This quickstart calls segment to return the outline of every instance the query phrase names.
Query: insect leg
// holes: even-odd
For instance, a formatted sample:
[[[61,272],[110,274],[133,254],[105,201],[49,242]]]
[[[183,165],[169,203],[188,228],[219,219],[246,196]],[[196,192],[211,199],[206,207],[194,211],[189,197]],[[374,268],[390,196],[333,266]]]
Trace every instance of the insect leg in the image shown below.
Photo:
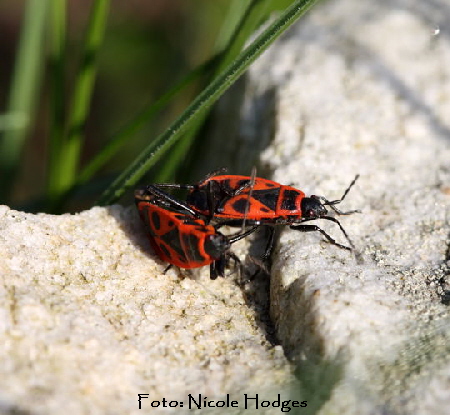
[[[314,232],[316,231],[321,233],[328,241],[328,242],[341,248],[347,250],[352,251],[354,247],[348,237],[347,238],[350,243],[351,243],[351,247],[348,247],[337,242],[329,235],[322,229],[316,225],[291,225],[290,228],[294,230],[297,230],[303,232]],[[346,233],[345,234],[347,237]]]
[[[148,193],[152,194],[156,199],[160,199],[181,209],[184,210],[191,215],[196,218],[200,218],[200,215],[185,203],[166,193],[160,189],[155,185],[147,185],[145,189]]]

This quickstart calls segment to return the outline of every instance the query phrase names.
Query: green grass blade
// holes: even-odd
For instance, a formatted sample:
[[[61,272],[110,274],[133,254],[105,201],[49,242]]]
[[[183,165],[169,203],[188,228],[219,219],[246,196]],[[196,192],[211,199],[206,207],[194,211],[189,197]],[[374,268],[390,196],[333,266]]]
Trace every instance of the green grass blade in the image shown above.
[[[77,186],[91,179],[96,172],[101,168],[127,143],[132,136],[146,124],[179,93],[210,70],[217,58],[217,55],[190,72],[155,102],[149,105],[145,108],[140,113],[117,132],[109,141],[106,145],[82,170],[78,177]]]
[[[113,136],[102,150],[84,167],[78,176],[77,185],[82,184],[91,179],[95,173],[107,163],[124,145],[128,143],[131,137],[165,106],[171,101],[173,97],[197,79],[204,76],[213,69],[216,74],[219,68],[223,67],[239,53],[248,37],[256,28],[259,22],[266,18],[271,11],[281,8],[273,6],[274,0],[261,2],[260,0],[235,0],[231,6],[220,34],[216,49],[220,51],[212,58],[191,72],[154,103],[150,105],[122,128]],[[196,133],[201,126],[203,120],[198,120],[198,125],[188,131],[181,142],[173,149],[173,153],[158,173],[157,180],[162,180],[172,176],[177,168],[179,160],[183,157],[190,145]],[[288,0],[282,0],[285,4]]]
[[[147,170],[157,162],[162,156],[190,126],[192,122],[221,96],[223,92],[241,76],[251,63],[256,60],[269,45],[273,42],[318,0],[297,0],[283,13],[242,52],[229,66],[206,87],[189,106],[172,124],[167,130],[156,138],[141,154],[114,182],[103,194],[97,203],[105,205],[115,202],[128,189],[137,183]]]
[[[261,22],[268,14],[268,1],[252,0],[243,14],[236,26],[234,31],[230,35],[227,46],[225,48],[226,52],[223,57],[222,64],[218,69],[218,73],[235,58],[243,48],[244,44],[248,41],[249,37],[257,28]]]
[[[184,167],[183,171],[193,162],[189,158],[189,153],[194,140],[208,115],[209,111],[206,111],[198,116],[189,128],[189,130],[184,133],[183,137],[176,142],[169,153],[164,156],[164,161],[152,177],[154,182],[161,183],[173,180],[176,175],[181,173],[182,177],[186,176],[180,168],[180,166]],[[181,162],[187,160],[187,166]]]
[[[47,191],[50,200],[58,196],[59,171],[61,162],[60,157],[64,139],[65,117],[65,84],[64,80],[65,68],[66,26],[66,0],[52,0],[51,6],[50,45],[50,82],[51,86],[50,105],[50,129],[49,152],[49,160],[47,172]]]
[[[82,60],[78,76],[76,80],[67,129],[67,136],[61,145],[60,153],[58,158],[59,162],[51,175],[55,177],[56,182],[51,187],[50,199],[58,199],[62,195],[75,183],[76,179],[81,148],[83,143],[84,135],[84,127],[89,111],[91,98],[93,91],[96,72],[96,57],[103,39],[106,22],[109,9],[110,0],[96,0],[93,4],[90,19],[87,30]]]
[[[236,57],[250,37],[262,22],[269,18],[271,13],[277,10],[284,9],[294,1],[290,0],[255,0],[243,2],[240,0],[235,0],[238,4],[233,4],[230,10],[230,15],[219,35],[218,42],[219,47],[224,43],[224,39],[228,39],[224,50],[227,51],[223,54],[222,65],[220,70]],[[244,3],[248,3],[248,7],[243,9]],[[240,10],[239,21],[236,16]],[[228,23],[234,20],[233,24]],[[232,26],[235,29],[231,30]]]
[[[248,21],[254,21],[255,10],[261,2],[260,0],[235,0],[232,3],[224,20],[224,24],[219,33],[215,48],[221,51],[214,67],[213,74],[217,74],[238,55],[248,37],[254,30],[257,26]],[[164,164],[162,164],[156,173],[154,179],[157,182],[164,182],[173,178],[179,169],[181,160],[185,159],[197,135],[209,113],[209,108],[192,123],[188,130],[184,133],[183,138],[178,141],[171,150],[170,154],[166,155]]]
[[[22,150],[34,119],[34,110],[36,97],[41,81],[42,63],[45,58],[44,41],[45,28],[48,0],[29,0],[26,7],[19,47],[10,89],[10,94],[3,135],[0,138],[0,199],[3,203],[7,201],[14,182],[14,178],[20,163]]]
[[[261,2],[258,0],[252,0],[250,6],[246,6],[250,1],[236,0],[233,4],[224,24],[225,27],[221,36],[224,40],[218,43],[224,44],[226,38],[227,46],[218,48],[217,54],[212,58],[192,71],[166,93],[155,102],[146,108],[132,120],[119,130],[109,141],[106,145],[82,170],[78,177],[76,185],[80,185],[91,179],[95,173],[107,163],[123,146],[129,142],[130,138],[146,124],[165,106],[179,93],[187,86],[196,80],[206,76],[209,73],[218,73],[218,66],[224,67],[224,55],[231,55],[227,51],[231,44],[236,43],[234,39],[236,38],[245,16],[249,15],[248,10],[253,9],[255,4]],[[199,125],[189,131],[183,139],[174,149],[174,154],[170,156],[173,161],[169,160],[164,165],[158,173],[158,180],[164,180],[164,178],[172,176],[177,167],[178,162],[183,156],[189,147],[202,122],[198,120]],[[241,18],[241,22],[236,21],[237,17]],[[242,48],[243,40],[240,45]]]
[[[224,19],[216,40],[215,45],[215,50],[226,50],[230,42],[231,37],[236,34],[236,28],[239,23],[243,20],[243,16],[247,13],[252,2],[256,0],[232,0],[230,4],[227,14]]]
[[[221,58],[215,68],[215,73],[219,74],[230,62],[234,60],[241,51],[251,34],[253,34],[260,24],[270,16],[270,13],[281,8],[280,0],[268,0],[264,1],[256,0],[247,1],[237,0],[231,4],[228,15],[225,19],[224,25],[219,34],[217,43],[218,47],[223,48],[223,53],[221,53]],[[171,150],[170,154],[165,157],[165,162],[158,170],[155,176],[155,182],[163,182],[172,179],[179,168],[181,161],[186,158],[186,154],[190,149],[210,110],[207,110],[198,118],[189,129]],[[281,2],[290,4],[292,0],[282,0]],[[191,162],[195,163],[195,156]]]

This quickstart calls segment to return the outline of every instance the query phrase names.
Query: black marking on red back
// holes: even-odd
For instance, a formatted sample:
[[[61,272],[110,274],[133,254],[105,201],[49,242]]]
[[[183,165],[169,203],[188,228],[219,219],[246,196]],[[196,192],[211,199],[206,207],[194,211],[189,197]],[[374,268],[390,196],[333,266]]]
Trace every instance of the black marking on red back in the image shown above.
[[[296,200],[300,193],[293,189],[291,190],[284,190],[282,193],[282,199],[280,207],[281,210],[293,211],[298,210],[298,208],[296,204]]]
[[[177,227],[173,227],[173,228],[164,234],[156,238],[162,241],[173,250],[177,253],[177,255],[181,257],[185,257],[185,254],[181,244],[179,228]]]
[[[276,211],[279,194],[279,187],[275,187],[271,189],[253,190],[252,197],[268,208],[268,212],[271,211]]]
[[[195,209],[201,212],[205,212],[209,210],[208,199],[206,191],[197,189],[195,189],[187,195],[187,197],[186,201],[190,206],[195,207]]]
[[[167,258],[171,258],[172,257],[172,253],[166,248],[165,244],[161,243],[158,243],[155,239],[154,243],[156,243],[159,248]],[[182,260],[183,260],[184,263],[184,258],[179,258]]]
[[[153,238],[156,235],[154,231],[154,227],[153,222],[150,217],[151,213],[148,207],[148,203],[146,202],[142,202],[138,204],[138,207],[140,216],[144,223],[147,230]]]
[[[185,249],[185,254],[190,261],[197,262],[205,262],[207,258],[206,258],[199,252],[199,248],[200,240],[195,234],[191,233],[183,233],[182,231],[181,236]]]
[[[161,222],[160,217],[158,212],[150,212],[152,228],[156,230],[157,231],[159,230],[161,226]]]
[[[231,206],[235,212],[239,213],[243,215],[244,215],[249,206],[249,202],[247,197],[239,197],[237,200],[231,201]],[[221,206],[221,207],[217,209],[218,213],[222,213],[224,210],[224,206]]]

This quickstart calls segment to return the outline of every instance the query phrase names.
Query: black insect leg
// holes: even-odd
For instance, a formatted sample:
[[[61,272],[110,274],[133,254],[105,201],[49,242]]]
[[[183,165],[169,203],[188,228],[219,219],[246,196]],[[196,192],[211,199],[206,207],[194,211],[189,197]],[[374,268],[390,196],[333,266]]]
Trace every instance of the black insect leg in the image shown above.
[[[240,240],[244,238],[254,232],[260,225],[254,225],[248,230],[244,232],[237,234],[234,235],[228,238],[230,243],[231,244]]]
[[[226,264],[227,264],[227,260],[224,254],[222,257],[215,261],[210,264],[210,279],[213,280],[217,279],[217,277],[224,277]]]
[[[193,185],[187,184],[179,184],[161,183],[157,183],[152,185],[155,186],[159,188],[165,188],[183,190],[191,190],[198,189],[200,186],[211,178],[217,175],[225,173],[228,170],[225,168],[220,168],[210,173],[198,183]]]
[[[189,214],[196,218],[200,218],[200,215],[189,206],[185,203],[166,193],[160,189],[155,185],[146,185],[145,191],[149,193],[155,197],[156,201],[161,200],[166,204],[173,205],[170,207],[176,207],[185,211]]]
[[[266,227],[269,233],[264,253],[261,258],[264,262],[269,257],[272,251],[274,243],[275,237],[275,227],[273,226],[268,226]]]
[[[216,181],[209,181],[206,186],[207,186],[206,191],[207,203],[209,214],[207,219],[207,223],[208,223],[213,219],[216,212],[216,210],[219,204],[216,195],[219,194],[220,188]]]
[[[341,248],[344,249],[351,251],[353,250],[353,243],[351,248],[344,245],[338,243],[329,235],[322,229],[316,225],[291,225],[290,228],[294,230],[297,230],[303,232],[320,232],[328,241],[328,242]],[[348,238],[349,242],[352,242],[349,240]]]
[[[244,266],[243,266],[241,261],[237,255],[230,251],[227,255],[227,260],[228,264],[231,258],[234,262],[234,268],[233,272],[235,272],[236,268],[238,269],[238,282],[241,286],[241,284],[243,280],[244,270]]]
[[[240,219],[224,219],[214,225],[214,228],[217,230],[224,226],[235,227],[241,227],[242,229],[242,220]],[[246,222],[246,226],[257,226],[261,225],[261,221],[251,220],[247,220]]]
[[[215,261],[210,264],[210,279],[213,280],[217,279],[217,277],[225,277],[225,269],[231,258],[234,262],[235,268],[238,267],[240,277],[243,272],[243,268],[240,260],[233,252],[229,252],[224,254],[221,258]]]
[[[263,272],[265,275],[270,276],[270,272],[269,268],[267,264],[263,259],[251,256],[248,256],[246,260],[249,263],[253,265],[256,269],[253,273],[249,275],[249,280],[251,280],[255,279],[256,275],[258,275],[258,273]]]

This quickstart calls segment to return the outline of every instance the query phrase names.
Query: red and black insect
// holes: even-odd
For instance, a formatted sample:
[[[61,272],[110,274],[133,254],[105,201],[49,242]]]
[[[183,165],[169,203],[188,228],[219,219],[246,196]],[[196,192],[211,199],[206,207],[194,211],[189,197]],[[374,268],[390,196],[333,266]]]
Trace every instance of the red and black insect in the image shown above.
[[[239,264],[239,259],[230,249],[231,245],[256,230],[257,226],[253,226],[248,230],[232,236],[225,236],[216,229],[223,224],[214,226],[206,223],[200,215],[181,202],[151,185],[135,192],[135,201],[141,218],[145,224],[150,237],[150,242],[156,254],[164,261],[182,268],[197,268],[210,264],[210,278],[215,279],[219,276],[224,276],[225,268],[230,258]]]
[[[331,243],[344,249],[351,250],[354,246],[344,229],[336,218],[328,215],[327,207],[331,208],[337,215],[347,215],[360,211],[356,210],[343,212],[335,206],[342,202],[360,175],[357,175],[345,191],[340,199],[330,201],[323,197],[314,195],[307,197],[304,192],[293,187],[280,184],[271,180],[255,177],[236,175],[218,174],[216,172],[209,175],[198,184],[192,185],[159,184],[155,186],[166,188],[176,188],[189,190],[186,203],[192,210],[216,221],[227,220],[229,224],[240,225],[245,217],[248,224],[257,225],[263,224],[270,225],[289,225],[291,229],[298,230],[303,232],[318,231]],[[317,225],[305,224],[302,223],[319,219],[323,219],[336,223],[345,236],[351,247],[339,244]]]

